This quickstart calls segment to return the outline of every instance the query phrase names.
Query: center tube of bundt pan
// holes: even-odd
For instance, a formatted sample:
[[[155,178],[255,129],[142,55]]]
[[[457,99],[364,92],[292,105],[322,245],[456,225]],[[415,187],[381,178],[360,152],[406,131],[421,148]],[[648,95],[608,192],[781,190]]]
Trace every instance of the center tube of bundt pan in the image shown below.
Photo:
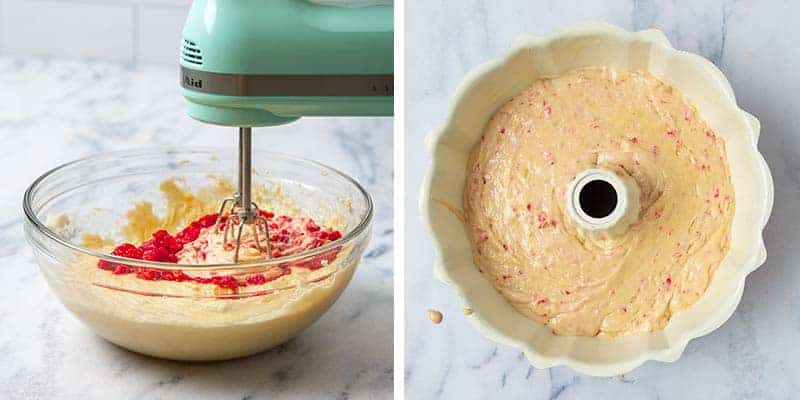
[[[605,168],[592,168],[583,171],[577,175],[570,185],[566,195],[566,212],[568,216],[578,229],[584,236],[596,239],[609,239],[624,233],[632,222],[638,220],[640,207],[639,203],[640,189],[635,180],[628,176],[623,176]]]

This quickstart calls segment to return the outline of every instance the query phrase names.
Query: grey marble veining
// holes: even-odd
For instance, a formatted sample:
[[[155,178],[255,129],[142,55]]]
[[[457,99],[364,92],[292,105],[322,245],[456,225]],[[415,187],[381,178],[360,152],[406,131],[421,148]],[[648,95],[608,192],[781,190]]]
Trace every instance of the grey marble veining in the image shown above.
[[[485,398],[568,399],[586,398],[645,399],[787,399],[800,397],[800,279],[798,235],[800,228],[800,101],[799,1],[554,1],[466,0],[409,3],[406,9],[407,79],[406,116],[407,160],[406,287],[406,393],[408,398],[480,399]],[[766,264],[749,276],[742,301],[733,317],[717,331],[691,342],[680,360],[670,364],[649,362],[626,376],[606,379],[586,377],[563,367],[546,370],[534,370],[518,350],[493,343],[478,333],[463,317],[454,291],[432,277],[433,249],[419,222],[416,194],[429,161],[422,142],[430,130],[442,124],[452,93],[467,71],[484,61],[503,55],[514,37],[522,33],[545,34],[561,26],[585,20],[602,20],[630,29],[661,28],[676,47],[701,54],[715,62],[731,82],[741,106],[758,117],[763,127],[759,146],[771,168],[775,183],[775,208],[765,233],[768,255]],[[426,308],[436,307],[444,312],[444,322],[436,327],[427,320]]]
[[[99,151],[161,145],[221,146],[236,154],[236,129],[205,125],[187,118],[177,84],[177,69],[166,67],[134,67],[105,63],[0,57],[0,168],[3,172],[0,200],[0,399],[284,399],[295,398],[380,399],[391,398],[393,381],[392,308],[392,120],[388,118],[309,118],[286,126],[254,130],[254,148],[275,150],[311,158],[335,167],[357,178],[373,195],[377,207],[372,241],[348,289],[324,317],[294,340],[268,352],[245,359],[218,363],[183,363],[158,360],[131,353],[99,339],[64,309],[44,282],[22,235],[21,194],[34,178],[57,164]]]

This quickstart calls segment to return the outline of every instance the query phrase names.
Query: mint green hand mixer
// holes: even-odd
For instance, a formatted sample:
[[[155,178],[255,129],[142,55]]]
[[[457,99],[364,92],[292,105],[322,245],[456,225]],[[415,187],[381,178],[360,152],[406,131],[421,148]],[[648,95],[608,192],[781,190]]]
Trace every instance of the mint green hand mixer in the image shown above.
[[[304,116],[391,116],[393,111],[393,7],[389,5],[333,5],[305,0],[194,0],[185,23],[180,54],[182,94],[187,101],[187,112],[194,119],[213,124],[239,127],[238,191],[221,204],[220,215],[227,213],[223,228],[226,245],[235,248],[234,259],[237,262],[244,226],[251,227],[256,246],[270,256],[268,224],[251,198],[251,128],[286,124]]]

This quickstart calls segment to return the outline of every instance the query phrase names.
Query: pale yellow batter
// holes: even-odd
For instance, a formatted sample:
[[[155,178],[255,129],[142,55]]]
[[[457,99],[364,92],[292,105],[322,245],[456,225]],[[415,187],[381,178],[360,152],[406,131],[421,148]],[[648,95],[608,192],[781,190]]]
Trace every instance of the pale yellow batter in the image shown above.
[[[473,246],[474,261],[480,270],[520,313],[547,325],[555,334],[612,337],[662,329],[674,313],[691,306],[704,292],[727,251],[734,208],[734,193],[727,164],[724,144],[677,89],[643,72],[589,68],[572,71],[556,78],[539,80],[496,112],[486,126],[480,142],[471,152],[464,198],[465,214]],[[634,179],[641,190],[639,217],[626,231],[606,240],[583,237],[565,213],[565,192],[577,173],[597,166]]]
[[[249,355],[284,342],[315,321],[337,298],[351,278],[361,251],[354,251],[352,243],[337,247],[335,258],[324,262],[321,268],[313,270],[284,263],[279,266],[220,271],[213,273],[237,275],[241,278],[257,273],[278,278],[264,284],[241,287],[235,297],[230,297],[234,292],[216,285],[162,280],[150,281],[137,278],[134,274],[116,275],[99,268],[97,259],[83,254],[78,255],[61,274],[49,274],[50,269],[44,269],[46,277],[65,305],[102,337],[132,350],[159,357],[184,360],[220,360]],[[177,180],[167,180],[160,185],[166,201],[164,212],[157,215],[149,202],[138,203],[128,213],[128,223],[121,229],[125,240],[138,243],[147,238],[155,229],[164,228],[172,231],[203,214],[215,211],[220,198],[231,189],[228,181],[216,180],[213,185],[195,192],[189,191]],[[299,209],[277,186],[269,187],[254,187],[255,200],[280,214],[308,215],[308,211]],[[109,252],[116,241],[89,234],[82,237],[82,246]],[[72,230],[70,216],[55,215],[48,218],[48,227],[67,236]],[[331,228],[347,229],[341,215],[349,210],[343,209],[328,215],[314,215]],[[204,276],[209,273],[186,265],[181,270],[190,275]],[[228,262],[231,255],[225,254],[205,262]],[[180,261],[192,263],[192,254],[188,251]],[[287,267],[292,271],[288,274],[281,273]]]

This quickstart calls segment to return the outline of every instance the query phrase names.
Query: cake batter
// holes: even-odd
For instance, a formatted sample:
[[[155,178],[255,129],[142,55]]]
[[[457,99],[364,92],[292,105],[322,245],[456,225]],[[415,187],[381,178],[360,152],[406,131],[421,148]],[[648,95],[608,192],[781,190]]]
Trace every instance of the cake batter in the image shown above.
[[[663,329],[673,314],[692,305],[703,294],[727,252],[734,209],[734,192],[726,159],[725,144],[677,89],[646,73],[598,68],[577,69],[556,78],[539,80],[498,110],[487,124],[480,141],[470,155],[463,205],[473,247],[474,262],[480,271],[519,312],[546,325],[557,335],[613,337]],[[577,174],[587,169],[600,167],[633,179],[641,189],[639,217],[625,232],[606,238],[584,237],[565,214],[565,192]]]

